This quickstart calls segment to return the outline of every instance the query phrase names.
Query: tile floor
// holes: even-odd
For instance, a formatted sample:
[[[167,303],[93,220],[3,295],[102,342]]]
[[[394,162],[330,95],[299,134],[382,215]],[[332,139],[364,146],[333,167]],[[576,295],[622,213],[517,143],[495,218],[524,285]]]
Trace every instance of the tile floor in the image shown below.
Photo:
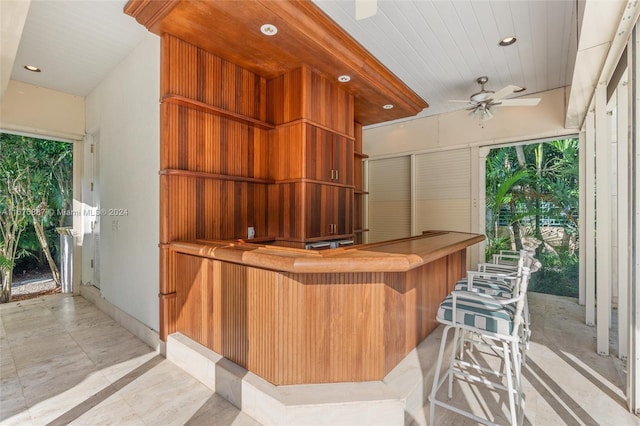
[[[55,295],[0,306],[0,423],[22,425],[104,424],[131,425],[200,424],[205,425],[257,425],[252,419],[152,350],[83,298],[64,295]],[[530,298],[533,334],[530,358],[524,370],[524,386],[526,393],[526,425],[603,424],[615,425],[630,424],[640,425],[639,419],[626,411],[623,391],[625,379],[624,363],[615,357],[600,357],[595,352],[595,329],[583,324],[584,310],[572,299],[531,293]],[[506,414],[504,399],[498,394],[462,383],[455,385],[453,402],[463,407],[470,407],[480,416],[487,411]],[[475,423],[438,407],[436,411],[437,424],[454,425]],[[442,327],[427,338],[433,342],[433,354],[437,352]],[[426,424],[427,418],[413,418],[413,424]],[[431,384],[429,376],[424,388],[428,393]],[[423,412],[428,416],[428,402]],[[499,413],[497,421],[504,422]]]
[[[155,352],[85,299],[66,295],[54,295],[0,306],[0,423],[11,425],[99,425],[113,424],[118,425],[257,425],[252,419]]]

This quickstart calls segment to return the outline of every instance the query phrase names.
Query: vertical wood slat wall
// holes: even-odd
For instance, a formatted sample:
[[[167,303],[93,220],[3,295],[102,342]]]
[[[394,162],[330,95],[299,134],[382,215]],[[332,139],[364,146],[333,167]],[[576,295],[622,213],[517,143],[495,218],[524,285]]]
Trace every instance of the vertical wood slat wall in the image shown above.
[[[247,228],[253,225],[257,237],[272,236],[283,246],[304,247],[304,241],[327,238],[312,220],[320,216],[304,203],[311,195],[302,180],[322,181],[331,178],[329,173],[282,170],[283,166],[294,167],[312,164],[329,170],[332,166],[319,159],[340,157],[340,182],[323,182],[338,187],[339,197],[347,197],[332,204],[329,222],[338,225],[341,231],[327,237],[349,237],[353,231],[353,192],[354,164],[352,160],[354,133],[361,135],[361,128],[354,124],[354,100],[352,95],[303,67],[271,81],[165,33],[162,37],[161,60],[160,258],[160,334],[162,339],[176,330],[176,314],[183,299],[176,297],[176,282],[170,278],[174,261],[167,251],[169,242],[178,240],[213,239],[227,240],[246,238]],[[288,149],[296,143],[300,144],[299,152],[273,149],[280,134]],[[326,141],[340,148],[337,152],[308,152],[316,148],[315,140],[327,151]],[[274,184],[274,179],[284,179],[283,183]],[[315,234],[309,238],[312,227]]]
[[[404,273],[359,273],[305,274],[283,273],[177,253],[174,275],[178,284],[177,299],[177,328],[186,335],[276,385],[381,380],[392,369],[438,325],[435,319],[438,304],[448,293],[449,286],[465,275],[465,249]]]
[[[166,253],[168,243],[175,240],[216,239],[234,239],[244,237],[248,226],[254,226],[258,236],[267,235],[268,227],[269,144],[270,136],[267,118],[267,84],[266,79],[165,33],[162,38],[161,63],[161,78],[160,243],[161,280],[160,287],[160,334],[163,339],[169,334],[176,331],[176,316],[183,315],[184,294],[177,293],[176,282],[171,276],[173,259]],[[172,102],[177,96],[193,102],[192,106]],[[182,279],[177,283],[189,282]]]

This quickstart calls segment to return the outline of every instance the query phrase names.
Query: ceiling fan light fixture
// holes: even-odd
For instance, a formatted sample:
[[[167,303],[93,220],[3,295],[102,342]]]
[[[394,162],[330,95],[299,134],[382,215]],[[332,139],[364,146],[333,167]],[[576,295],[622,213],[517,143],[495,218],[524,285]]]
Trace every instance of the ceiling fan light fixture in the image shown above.
[[[514,36],[510,36],[502,39],[498,44],[500,46],[504,47],[509,46],[513,44],[517,41],[517,38]]]

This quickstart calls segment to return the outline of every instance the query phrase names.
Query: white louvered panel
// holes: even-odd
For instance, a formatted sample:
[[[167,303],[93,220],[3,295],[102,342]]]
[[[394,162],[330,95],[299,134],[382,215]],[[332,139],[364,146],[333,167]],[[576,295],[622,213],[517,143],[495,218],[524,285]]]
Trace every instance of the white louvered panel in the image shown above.
[[[427,230],[451,230],[463,232],[470,232],[470,212],[471,206],[470,199],[450,199],[446,200],[438,199],[432,200],[416,200],[416,232],[419,234]]]
[[[465,232],[469,232],[471,225],[471,188],[470,149],[461,149],[417,155],[415,160],[416,214],[416,230],[420,232],[427,230],[451,230]]]
[[[411,201],[410,184],[410,157],[404,156],[393,158],[369,161],[369,225],[369,242],[381,241],[410,236],[411,223],[410,206]]]
[[[470,199],[470,149],[459,149],[418,155],[416,157],[416,199],[421,200],[444,199]]]

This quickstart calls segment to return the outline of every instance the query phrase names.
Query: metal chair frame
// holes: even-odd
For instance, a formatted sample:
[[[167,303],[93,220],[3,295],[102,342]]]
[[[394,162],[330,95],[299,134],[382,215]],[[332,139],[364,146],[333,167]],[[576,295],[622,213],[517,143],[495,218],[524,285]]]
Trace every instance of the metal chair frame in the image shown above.
[[[521,382],[521,371],[522,359],[521,346],[523,334],[523,314],[530,271],[529,267],[523,266],[515,282],[515,289],[516,297],[505,299],[498,298],[470,291],[452,291],[452,321],[437,320],[446,325],[442,337],[431,394],[429,398],[431,402],[430,411],[430,424],[434,424],[436,405],[450,410],[470,418],[483,424],[492,425],[492,421],[475,415],[451,404],[437,399],[437,393],[444,383],[448,381],[448,399],[452,398],[452,389],[454,376],[459,376],[469,381],[481,383],[492,389],[507,390],[509,403],[510,420],[512,425],[521,424],[524,418],[524,400]],[[457,321],[456,306],[458,299],[486,302],[502,306],[515,305],[515,312],[512,319],[512,328],[510,334],[493,333]],[[466,342],[489,345],[501,358],[502,371],[489,370],[464,360],[463,355]],[[440,375],[448,334],[451,329],[454,329],[453,346],[451,352],[449,366],[445,374]],[[469,373],[464,369],[472,369],[477,372],[488,373],[500,378],[500,382],[490,380],[483,376]],[[470,335],[478,337],[472,340],[464,335]],[[506,386],[502,381],[506,379]],[[460,356],[456,357],[459,352]]]

